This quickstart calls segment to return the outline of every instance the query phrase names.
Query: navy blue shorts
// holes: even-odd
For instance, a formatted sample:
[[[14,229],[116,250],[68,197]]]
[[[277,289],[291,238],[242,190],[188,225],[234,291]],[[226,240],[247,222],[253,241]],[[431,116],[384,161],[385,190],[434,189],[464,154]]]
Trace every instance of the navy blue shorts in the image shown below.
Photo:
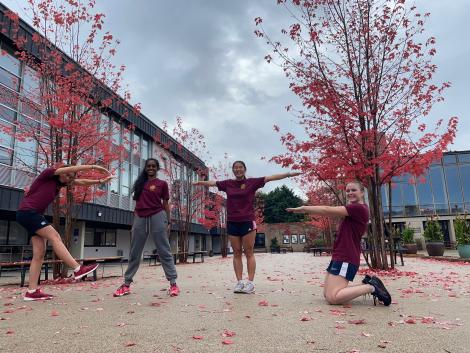
[[[252,231],[257,229],[256,226],[256,222],[254,221],[250,221],[238,222],[228,221],[227,224],[227,231],[228,235],[234,236],[238,236],[242,237],[246,235]]]
[[[26,229],[29,237],[30,238],[36,234],[36,231],[49,225],[50,223],[45,219],[44,215],[41,214],[33,210],[18,210],[16,214],[16,220],[22,227]]]
[[[359,267],[355,265],[345,262],[338,261],[334,261],[332,260],[326,270],[329,273],[333,275],[338,275],[343,277],[352,282],[354,279]]]

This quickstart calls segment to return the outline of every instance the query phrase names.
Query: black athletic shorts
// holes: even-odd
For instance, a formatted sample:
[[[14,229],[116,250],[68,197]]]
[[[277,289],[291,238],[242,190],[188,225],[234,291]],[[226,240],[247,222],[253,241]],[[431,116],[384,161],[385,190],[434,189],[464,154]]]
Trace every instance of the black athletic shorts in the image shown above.
[[[326,270],[328,273],[341,276],[352,282],[354,279],[359,267],[355,265],[345,262],[338,261],[334,261],[332,260]]]
[[[21,226],[25,228],[28,234],[29,238],[36,234],[36,231],[49,225],[50,223],[45,219],[44,215],[41,214],[33,210],[18,210],[16,214],[16,220]]]
[[[228,235],[237,236],[243,237],[252,231],[257,229],[256,226],[256,222],[254,221],[250,221],[238,222],[228,221],[227,224],[227,231]]]

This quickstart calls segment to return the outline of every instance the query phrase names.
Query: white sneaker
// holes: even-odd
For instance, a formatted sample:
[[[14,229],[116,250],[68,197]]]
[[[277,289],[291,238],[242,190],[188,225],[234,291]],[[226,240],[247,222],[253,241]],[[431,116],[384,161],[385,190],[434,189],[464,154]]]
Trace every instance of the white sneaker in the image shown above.
[[[238,281],[234,288],[233,292],[236,293],[244,293],[243,291],[245,283],[244,285],[244,283],[241,279],[240,281]]]
[[[244,285],[243,290],[242,288],[242,293],[249,294],[251,294],[255,292],[255,287],[253,283],[254,282],[246,282]]]

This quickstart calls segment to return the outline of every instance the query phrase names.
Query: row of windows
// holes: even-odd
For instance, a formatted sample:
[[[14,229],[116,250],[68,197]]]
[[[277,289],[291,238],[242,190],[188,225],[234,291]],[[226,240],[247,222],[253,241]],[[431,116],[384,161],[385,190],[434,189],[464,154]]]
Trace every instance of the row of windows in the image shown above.
[[[0,220],[0,245],[23,245],[28,244],[28,236],[26,230],[17,223],[16,221]]]
[[[88,228],[88,226],[85,230],[85,238],[84,247],[116,247],[117,229],[97,228]]]
[[[392,203],[392,214],[397,215],[404,214],[408,216],[433,213],[435,212],[441,214],[463,212],[470,203],[470,185],[467,180],[470,180],[470,164],[463,163],[463,161],[470,161],[470,153],[460,153],[462,154],[445,155],[443,159],[443,165],[439,164],[433,164],[425,175],[419,178],[415,178],[407,175],[394,179],[394,186],[391,193]],[[388,191],[387,187],[383,187],[382,192],[384,203],[384,209],[388,214]],[[454,165],[448,162],[456,162]]]

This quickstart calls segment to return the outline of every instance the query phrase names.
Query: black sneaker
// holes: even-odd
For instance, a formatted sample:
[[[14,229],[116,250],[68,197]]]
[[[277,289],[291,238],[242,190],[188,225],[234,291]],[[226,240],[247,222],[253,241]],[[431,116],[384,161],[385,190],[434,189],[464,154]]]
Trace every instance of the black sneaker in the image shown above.
[[[362,281],[363,284],[369,284],[370,280],[371,280],[371,276],[370,276],[366,274],[363,280]]]
[[[372,294],[374,297],[374,305],[375,303],[375,298],[376,298],[380,301],[386,306],[390,305],[392,300],[391,296],[382,282],[378,277],[374,276],[372,276],[369,280],[368,284],[372,285],[375,289],[373,293]]]

